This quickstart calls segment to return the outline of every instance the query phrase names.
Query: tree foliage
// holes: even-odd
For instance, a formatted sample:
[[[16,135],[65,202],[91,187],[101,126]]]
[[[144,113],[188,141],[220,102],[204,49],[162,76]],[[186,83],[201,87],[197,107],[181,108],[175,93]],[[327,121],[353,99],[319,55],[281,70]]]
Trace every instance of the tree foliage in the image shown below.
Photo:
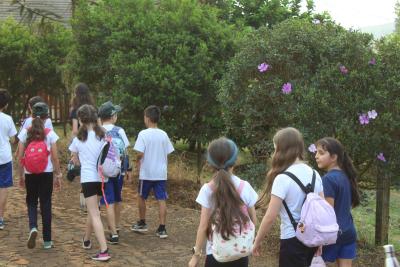
[[[216,9],[193,0],[167,0],[155,5],[153,0],[105,0],[94,6],[81,5],[76,11],[73,29],[76,42],[76,49],[72,56],[70,69],[77,74],[76,78],[86,82],[97,91],[107,92],[105,98],[113,97],[124,106],[122,120],[128,128],[137,130],[143,128],[143,110],[147,105],[155,104],[163,108],[163,127],[176,139],[205,142],[218,135],[222,128],[221,111],[216,100],[217,88],[216,82],[222,75],[226,61],[234,54],[234,33],[232,27],[218,20]]]
[[[341,140],[349,151],[358,169],[363,173],[377,162],[377,155],[382,152],[391,163],[396,157],[395,149],[389,147],[398,142],[395,133],[398,126],[394,121],[399,111],[398,103],[391,99],[390,109],[387,104],[393,93],[398,90],[394,84],[382,84],[383,79],[387,81],[388,71],[382,69],[387,64],[376,55],[373,49],[373,39],[371,35],[346,30],[332,23],[315,24],[299,19],[292,19],[279,24],[271,30],[263,28],[250,35],[239,51],[229,64],[229,68],[222,81],[219,98],[222,104],[229,134],[233,136],[244,146],[248,146],[255,155],[266,155],[272,152],[271,135],[280,127],[293,126],[298,128],[303,132],[308,146],[323,136],[333,136]],[[374,110],[379,114],[375,119],[369,118],[369,124],[361,124],[360,116],[368,116],[368,111]],[[256,66],[264,62],[271,66],[266,72],[260,72]],[[288,94],[283,93],[282,86],[286,83],[292,84],[292,91]],[[396,82],[399,77],[393,74],[393,78]],[[395,68],[389,67],[394,73]]]
[[[35,24],[31,27],[19,23],[12,19],[10,19],[0,22],[0,87],[8,89],[12,97],[10,108],[12,111],[16,106],[18,111],[23,104],[21,96],[32,96],[36,94],[40,91],[55,94],[63,91],[64,86],[62,81],[61,66],[67,54],[70,43],[70,32],[60,25],[50,23],[43,25],[39,28]]]

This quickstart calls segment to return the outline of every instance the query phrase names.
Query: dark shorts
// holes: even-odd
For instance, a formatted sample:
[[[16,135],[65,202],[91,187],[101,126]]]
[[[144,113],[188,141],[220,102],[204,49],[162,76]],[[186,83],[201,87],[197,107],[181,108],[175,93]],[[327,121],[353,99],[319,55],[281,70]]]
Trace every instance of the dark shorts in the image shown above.
[[[244,257],[234,261],[228,262],[219,262],[216,260],[215,259],[212,254],[206,256],[205,267],[248,267],[249,260],[248,257]]]
[[[149,180],[139,180],[138,190],[139,194],[142,198],[146,200],[151,190],[152,189],[153,189],[155,197],[158,200],[165,200],[168,198],[166,190],[166,185],[167,181],[165,180],[159,180],[155,181]]]
[[[123,177],[122,175],[117,177],[111,178],[109,178],[108,182],[104,184],[104,188],[105,196],[107,203],[110,204],[122,202],[122,193],[123,181]],[[100,201],[100,205],[105,205],[104,197],[102,197]]]
[[[352,259],[356,258],[356,242],[351,242],[353,243],[345,244],[335,244],[323,247],[323,252],[322,256],[325,262],[334,262],[338,259]]]
[[[85,198],[88,198],[94,195],[102,196],[101,184],[103,183],[99,182],[87,182],[81,184],[83,194]]]
[[[295,237],[287,239],[280,239],[280,244],[279,267],[309,267],[316,251],[319,247],[311,248],[307,247],[302,243]]]
[[[0,188],[7,188],[13,186],[13,181],[12,176],[13,176],[12,172],[13,170],[12,165],[12,161],[11,161],[8,163],[0,165]]]

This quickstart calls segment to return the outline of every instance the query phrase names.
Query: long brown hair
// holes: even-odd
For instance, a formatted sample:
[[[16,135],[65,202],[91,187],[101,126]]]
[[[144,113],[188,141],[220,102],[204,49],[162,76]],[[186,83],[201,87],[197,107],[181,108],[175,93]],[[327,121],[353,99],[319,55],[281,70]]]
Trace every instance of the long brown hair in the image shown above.
[[[287,127],[280,130],[275,134],[273,138],[273,142],[275,146],[275,150],[272,156],[271,163],[271,167],[267,174],[266,179],[266,185],[263,191],[261,196],[257,202],[256,205],[257,208],[266,206],[269,202],[271,197],[271,192],[273,183],[277,175],[284,171],[294,163],[297,159],[304,160],[305,151],[305,147],[303,138],[301,133],[296,129],[291,127]]]
[[[343,146],[339,141],[334,138],[329,137],[325,137],[317,141],[316,145],[321,147],[324,150],[328,152],[331,156],[336,155],[337,157],[337,163],[340,168],[345,172],[349,180],[351,187],[351,191],[352,207],[354,208],[360,204],[360,198],[357,181],[357,173],[355,169],[351,159],[348,155]]]
[[[74,91],[75,95],[72,101],[72,108],[76,110],[77,109],[81,107],[82,105],[86,104],[90,105],[94,105],[94,102],[90,93],[89,87],[84,83],[79,83],[75,85]]]
[[[210,165],[214,168],[216,172],[213,177],[213,191],[212,196],[213,210],[211,216],[211,224],[215,225],[216,231],[220,233],[223,239],[229,240],[229,236],[234,236],[234,225],[239,224],[240,228],[249,221],[249,217],[240,210],[244,203],[231,180],[231,175],[228,170],[234,165],[238,154],[238,149],[234,142],[226,138],[222,137],[211,142],[208,149],[207,159]]]
[[[88,125],[92,124],[93,128],[94,131],[98,139],[100,140],[105,137],[105,132],[102,127],[101,128],[98,124],[98,118],[97,111],[95,107],[91,105],[86,104],[81,106],[78,110],[77,115],[82,124],[79,129],[77,136],[77,138],[81,141],[86,141],[88,137]]]
[[[45,140],[46,136],[45,132],[44,121],[48,118],[48,114],[46,115],[35,116],[35,114],[33,114],[34,116],[32,120],[32,124],[30,128],[27,131],[27,138],[25,147],[27,147],[31,142],[36,141],[41,141]]]

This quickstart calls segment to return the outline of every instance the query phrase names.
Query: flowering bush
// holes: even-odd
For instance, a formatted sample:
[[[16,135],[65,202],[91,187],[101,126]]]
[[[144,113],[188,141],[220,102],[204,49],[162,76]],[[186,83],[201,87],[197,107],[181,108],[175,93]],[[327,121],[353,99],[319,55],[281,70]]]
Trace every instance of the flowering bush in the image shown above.
[[[386,80],[387,71],[383,71],[384,59],[374,53],[372,36],[354,31],[348,31],[339,26],[329,23],[314,24],[303,20],[293,19],[282,23],[270,30],[260,29],[249,36],[229,65],[228,71],[220,84],[220,97],[229,134],[243,146],[247,146],[256,155],[266,155],[272,152],[271,135],[280,127],[293,126],[298,128],[303,132],[311,157],[316,148],[310,144],[325,136],[332,136],[337,138],[344,144],[361,174],[378,161],[383,161],[380,152],[385,156],[385,161],[390,162],[394,155],[388,144],[398,143],[395,137],[388,134],[397,127],[389,117],[399,113],[399,105],[388,108],[389,92],[398,89],[381,81]],[[260,71],[260,64],[268,64],[268,71]],[[398,74],[394,79],[400,79]]]

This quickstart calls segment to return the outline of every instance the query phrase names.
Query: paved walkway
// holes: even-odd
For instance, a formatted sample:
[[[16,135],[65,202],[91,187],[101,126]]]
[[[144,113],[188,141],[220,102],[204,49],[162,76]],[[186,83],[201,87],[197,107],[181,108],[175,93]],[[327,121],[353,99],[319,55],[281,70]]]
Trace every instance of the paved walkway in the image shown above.
[[[148,204],[148,216],[149,232],[145,234],[136,234],[129,230],[131,223],[138,219],[135,191],[132,185],[128,185],[124,190],[125,205],[122,214],[122,226],[120,244],[109,246],[112,258],[108,263],[97,263],[90,260],[90,256],[96,253],[98,247],[97,242],[93,242],[93,248],[89,251],[81,249],[81,243],[86,217],[79,209],[79,185],[77,180],[72,183],[64,180],[62,192],[55,192],[53,196],[53,238],[55,246],[52,250],[43,250],[40,230],[41,226],[41,219],[39,215],[39,236],[35,250],[27,249],[26,244],[28,233],[28,221],[25,202],[25,191],[17,187],[11,188],[9,196],[8,209],[6,213],[6,228],[0,232],[0,266],[44,266],[48,267],[55,266],[106,266],[173,267],[187,266],[187,263],[191,256],[190,249],[194,245],[199,216],[199,211],[168,204],[168,218],[167,227],[169,238],[162,240],[155,236],[155,231],[158,225],[158,212],[157,203],[151,199]],[[251,262],[251,266],[276,266],[276,250],[266,256]]]

